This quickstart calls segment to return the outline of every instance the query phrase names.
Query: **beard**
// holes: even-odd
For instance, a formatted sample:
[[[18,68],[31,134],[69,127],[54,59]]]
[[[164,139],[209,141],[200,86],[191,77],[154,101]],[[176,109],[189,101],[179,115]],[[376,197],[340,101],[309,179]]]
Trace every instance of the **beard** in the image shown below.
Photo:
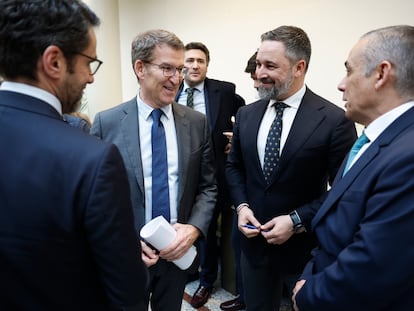
[[[272,83],[273,84],[271,88],[270,89],[265,87],[264,87],[262,83],[258,88],[258,93],[260,98],[264,100],[277,100],[275,101],[281,100],[281,98],[285,99],[287,94],[289,91],[293,83],[293,76],[291,72],[289,72],[289,73],[285,80],[281,82],[279,86],[277,86],[275,80],[269,79],[271,78],[264,78],[259,80],[263,83],[268,84]]]

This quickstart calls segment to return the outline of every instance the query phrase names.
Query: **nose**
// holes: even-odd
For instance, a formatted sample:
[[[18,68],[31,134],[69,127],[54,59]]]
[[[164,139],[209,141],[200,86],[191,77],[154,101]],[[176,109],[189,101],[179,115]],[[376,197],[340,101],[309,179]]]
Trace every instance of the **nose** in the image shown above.
[[[345,90],[345,78],[343,78],[339,83],[337,87],[338,90],[342,92],[346,91]]]
[[[180,73],[177,69],[173,75],[169,77],[169,81],[170,80],[174,83],[181,83],[181,82],[183,78],[183,74],[182,72]]]
[[[263,79],[261,78],[267,77],[267,73],[264,66],[257,65],[256,68],[255,74],[258,80]]]
[[[90,74],[88,79],[87,82],[88,84],[92,84],[94,81],[94,75]]]

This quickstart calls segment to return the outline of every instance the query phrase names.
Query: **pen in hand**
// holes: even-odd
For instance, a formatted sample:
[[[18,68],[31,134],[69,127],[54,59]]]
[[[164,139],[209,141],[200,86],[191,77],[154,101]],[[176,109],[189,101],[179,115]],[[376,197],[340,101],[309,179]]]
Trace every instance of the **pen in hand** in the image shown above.
[[[249,229],[258,230],[264,232],[268,232],[271,230],[263,230],[253,225],[249,224],[243,224],[242,226]]]
[[[249,224],[243,224],[242,226],[246,228],[256,230],[261,230],[259,228],[253,225]]]

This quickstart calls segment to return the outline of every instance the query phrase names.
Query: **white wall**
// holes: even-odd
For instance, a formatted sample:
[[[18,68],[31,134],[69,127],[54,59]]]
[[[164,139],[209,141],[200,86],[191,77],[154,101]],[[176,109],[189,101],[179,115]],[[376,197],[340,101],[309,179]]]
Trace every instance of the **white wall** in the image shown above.
[[[85,91],[85,95],[88,102],[88,114],[92,121],[95,114],[100,111],[117,105],[122,100],[122,77],[120,69],[121,65],[119,25],[118,0],[84,0],[95,12],[101,18],[101,25],[96,29],[97,41],[97,52],[98,58],[104,62],[95,76],[95,80],[92,85],[88,85]]]
[[[238,93],[245,98],[248,103],[255,99],[255,92],[248,74],[244,73],[246,62],[260,44],[260,35],[264,32],[282,25],[293,25],[303,28],[308,34],[312,43],[313,51],[306,82],[311,89],[342,107],[341,93],[335,88],[345,73],[343,64],[350,49],[362,34],[372,29],[388,25],[413,23],[414,0],[379,1],[375,0],[349,0],[345,1],[325,0],[300,0],[292,1],[266,0],[245,1],[235,0],[177,0],[173,1],[159,0],[90,0],[90,6],[103,18],[103,25],[98,34],[98,54],[104,62],[102,72],[98,73],[95,84],[89,86],[89,93],[94,92],[98,96],[89,99],[98,101],[92,105],[99,111],[131,98],[136,94],[138,86],[132,70],[130,58],[130,45],[133,38],[140,32],[154,28],[164,28],[175,33],[186,43],[193,41],[200,41],[208,45],[211,55],[208,77],[231,81],[236,84]],[[105,14],[119,6],[119,24],[114,12]],[[115,33],[119,26],[119,43],[115,38]],[[120,68],[116,54],[120,47]],[[110,24],[109,30],[105,23]],[[106,85],[102,80],[109,81]],[[107,49],[115,51],[110,53]]]

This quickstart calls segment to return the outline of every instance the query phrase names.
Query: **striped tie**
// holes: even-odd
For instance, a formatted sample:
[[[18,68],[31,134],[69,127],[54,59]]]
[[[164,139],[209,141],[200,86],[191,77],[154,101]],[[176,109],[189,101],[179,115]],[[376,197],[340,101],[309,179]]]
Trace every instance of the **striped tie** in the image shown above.
[[[191,108],[195,107],[194,106],[194,88],[187,88],[187,106]]]

